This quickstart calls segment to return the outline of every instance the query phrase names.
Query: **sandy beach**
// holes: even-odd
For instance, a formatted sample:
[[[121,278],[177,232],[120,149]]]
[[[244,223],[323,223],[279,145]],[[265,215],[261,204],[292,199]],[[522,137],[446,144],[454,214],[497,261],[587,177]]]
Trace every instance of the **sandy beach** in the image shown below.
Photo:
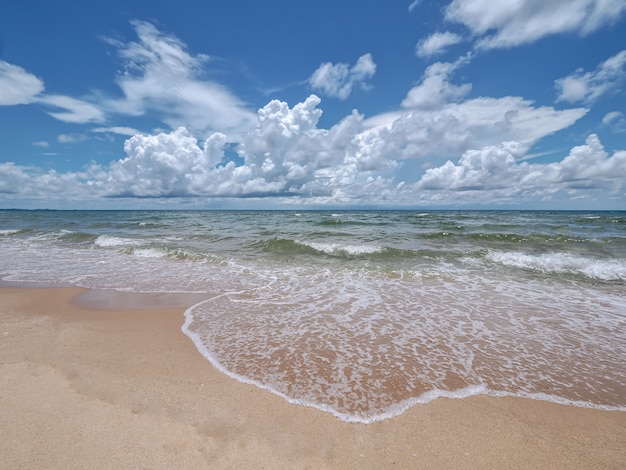
[[[369,425],[347,424],[326,413],[295,405],[255,387],[234,381],[214,369],[196,350],[190,339],[181,332],[185,299],[166,300],[154,297],[129,303],[113,294],[85,294],[85,290],[72,288],[25,288],[1,287],[0,292],[0,460],[3,469],[34,468],[62,469],[95,468],[532,468],[626,468],[626,413],[599,411],[530,400],[479,396],[461,400],[440,399],[428,405],[417,406],[397,418]]]

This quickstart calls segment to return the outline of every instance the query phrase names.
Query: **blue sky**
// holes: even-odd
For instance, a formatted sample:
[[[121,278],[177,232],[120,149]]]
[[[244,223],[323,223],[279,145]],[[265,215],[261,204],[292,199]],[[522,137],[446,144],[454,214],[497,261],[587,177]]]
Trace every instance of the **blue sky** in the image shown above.
[[[373,1],[262,2],[60,1],[4,2],[0,9],[0,208],[318,208],[322,207],[604,209],[626,209],[626,0],[503,0],[496,2],[473,0],[387,2]]]

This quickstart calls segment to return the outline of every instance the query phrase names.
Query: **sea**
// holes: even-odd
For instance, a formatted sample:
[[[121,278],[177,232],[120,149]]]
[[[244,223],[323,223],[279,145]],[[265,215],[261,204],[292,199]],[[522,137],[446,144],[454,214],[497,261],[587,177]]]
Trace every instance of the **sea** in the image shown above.
[[[473,395],[512,396],[605,410],[626,411],[626,212],[462,211],[40,211],[0,210],[0,280],[51,285],[70,285],[135,293],[194,294],[197,303],[186,310],[182,329],[212,366],[234,379],[260,387],[292,403],[317,408],[348,422],[370,423],[398,416],[410,408],[444,397],[462,399]]]

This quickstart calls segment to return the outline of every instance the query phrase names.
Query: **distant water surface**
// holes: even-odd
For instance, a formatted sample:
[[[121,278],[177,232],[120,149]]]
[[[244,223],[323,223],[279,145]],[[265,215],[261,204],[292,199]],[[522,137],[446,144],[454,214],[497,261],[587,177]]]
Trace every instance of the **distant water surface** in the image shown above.
[[[459,398],[476,394],[519,396],[610,410],[626,409],[626,212],[404,211],[0,211],[0,276],[3,280],[66,284],[131,292],[201,294],[202,301],[188,310],[183,328],[203,356],[227,375],[268,390],[292,402],[331,412],[342,420],[367,423],[395,416],[412,406],[443,396]]]

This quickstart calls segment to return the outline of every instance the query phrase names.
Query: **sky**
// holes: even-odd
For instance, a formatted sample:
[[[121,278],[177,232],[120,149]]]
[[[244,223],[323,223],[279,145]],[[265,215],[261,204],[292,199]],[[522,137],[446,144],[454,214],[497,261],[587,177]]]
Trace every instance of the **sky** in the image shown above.
[[[308,209],[336,208],[431,209],[537,209],[626,210],[626,0],[412,0],[272,1],[144,1],[26,0],[0,4],[0,208],[95,209]]]

